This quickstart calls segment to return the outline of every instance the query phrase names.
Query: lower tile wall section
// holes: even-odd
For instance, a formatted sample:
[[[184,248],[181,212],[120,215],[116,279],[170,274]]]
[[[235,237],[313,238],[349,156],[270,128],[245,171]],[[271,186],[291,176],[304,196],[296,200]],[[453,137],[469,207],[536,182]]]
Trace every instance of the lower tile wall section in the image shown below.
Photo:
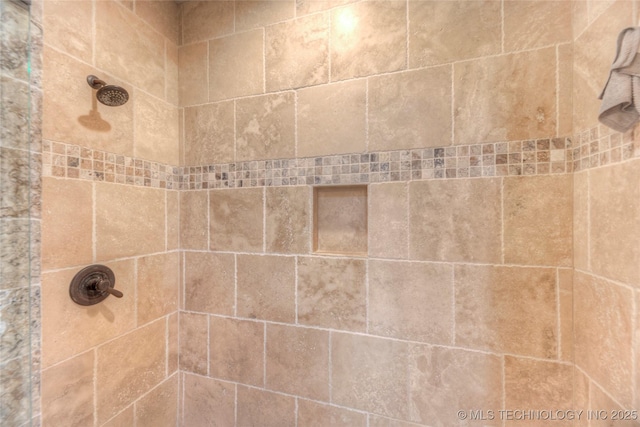
[[[50,144],[44,158],[47,185],[64,182],[55,194],[75,198],[86,195],[95,208],[97,198],[122,202],[129,219],[114,222],[85,212],[95,231],[91,256],[134,271],[129,291],[138,296],[125,325],[94,342],[56,341],[56,330],[44,331],[43,414],[47,417],[65,416],[94,425],[162,425],[178,418],[180,425],[293,426],[321,425],[374,426],[456,425],[459,411],[484,411],[484,425],[540,425],[540,421],[511,420],[503,410],[571,409],[576,388],[576,409],[598,409],[603,404],[630,406],[638,396],[627,380],[638,376],[631,336],[638,329],[637,308],[622,317],[623,331],[613,335],[604,352],[592,352],[604,335],[580,335],[581,331],[599,330],[583,318],[584,329],[576,328],[576,369],[574,365],[574,314],[595,312],[601,324],[619,324],[614,312],[578,298],[573,308],[573,218],[580,209],[580,188],[574,192],[572,170],[593,174],[638,155],[632,141],[596,130],[579,136],[579,148],[564,140],[564,172],[536,164],[534,175],[510,174],[508,145],[491,144],[494,162],[506,147],[507,161],[504,177],[491,165],[482,179],[460,175],[457,150],[455,175],[416,175],[410,169],[412,152],[387,152],[390,169],[380,183],[369,173],[369,252],[365,257],[319,255],[312,252],[312,190],[306,183],[266,175],[251,177],[253,162],[234,165],[242,169],[226,176],[196,168],[164,168],[165,178],[160,180],[161,165],[123,159],[123,170],[115,156],[113,179],[105,172],[107,155],[85,152],[85,162],[69,159],[70,146]],[[179,232],[165,220],[165,245],[130,254],[123,250],[143,237],[134,233],[126,246],[109,243],[108,235],[125,235],[138,216],[136,186],[193,189],[179,193]],[[153,309],[158,300],[145,293],[144,265],[162,250],[180,258],[183,284],[179,312]],[[581,293],[637,307],[638,294],[628,287],[608,299],[577,272]],[[320,184],[353,181],[339,174],[344,156],[320,158]],[[44,281],[64,282],[76,270],[62,257],[45,261]],[[58,297],[43,294],[45,328],[61,329]],[[589,354],[603,354],[617,364],[618,340],[626,345],[620,366],[609,379],[599,369],[608,366],[584,358]],[[348,156],[348,176],[363,176],[350,170],[353,165],[388,163],[372,155]],[[49,236],[44,242],[83,241],[77,231],[60,223],[63,234]],[[142,370],[104,363],[124,358],[141,362]],[[517,143],[535,153],[547,151],[545,143]],[[51,218],[64,218],[65,202],[59,202]],[[62,394],[61,383],[84,392]],[[273,162],[281,174],[293,165]],[[599,275],[597,256],[590,257],[595,276]],[[574,228],[579,236],[583,218],[578,214]],[[397,155],[401,175],[391,175]],[[602,241],[594,238],[586,247],[592,250]],[[67,324],[91,328],[72,319]],[[147,339],[145,354],[136,352]],[[296,161],[298,173],[309,170]],[[91,173],[73,172],[85,165]],[[179,334],[179,362],[175,352]]]

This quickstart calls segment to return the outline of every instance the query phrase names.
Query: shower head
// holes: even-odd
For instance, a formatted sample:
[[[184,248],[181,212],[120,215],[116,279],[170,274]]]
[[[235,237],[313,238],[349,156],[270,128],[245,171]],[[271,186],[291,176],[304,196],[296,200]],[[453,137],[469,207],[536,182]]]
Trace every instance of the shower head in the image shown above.
[[[103,104],[109,106],[120,106],[125,104],[129,98],[129,94],[124,88],[113,85],[108,85],[102,80],[93,75],[88,75],[87,80],[88,84],[94,89],[97,89],[96,98]]]

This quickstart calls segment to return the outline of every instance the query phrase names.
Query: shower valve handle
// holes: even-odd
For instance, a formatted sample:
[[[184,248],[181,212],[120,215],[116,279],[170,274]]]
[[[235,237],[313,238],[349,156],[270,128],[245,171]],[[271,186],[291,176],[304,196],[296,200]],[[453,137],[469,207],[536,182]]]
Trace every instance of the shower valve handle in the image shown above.
[[[106,292],[113,296],[118,298],[122,298],[123,297],[123,293],[115,288],[111,287],[111,283],[107,280],[101,280],[99,284],[97,286],[97,290],[101,292]]]

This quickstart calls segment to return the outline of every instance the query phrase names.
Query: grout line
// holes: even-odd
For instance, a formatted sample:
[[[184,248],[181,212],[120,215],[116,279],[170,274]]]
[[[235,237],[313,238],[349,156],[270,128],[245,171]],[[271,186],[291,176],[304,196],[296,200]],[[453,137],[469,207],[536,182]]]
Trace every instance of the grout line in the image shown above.
[[[299,409],[299,398],[297,395],[294,399],[294,405],[295,403],[294,412],[295,427],[298,427]]]
[[[267,323],[266,321],[262,324],[264,325],[263,334],[263,386],[266,390],[267,384],[266,385],[267,378]]]
[[[236,383],[234,389],[234,425],[237,426],[238,418],[238,383]]]
[[[234,313],[234,317],[238,317],[238,254],[233,254],[234,262],[234,305],[233,309]]]
[[[555,122],[555,133],[556,137],[559,137],[560,127],[560,107],[561,103],[560,94],[561,90],[560,85],[560,46],[556,44],[555,53],[555,89],[556,93],[555,100],[556,107]]]
[[[365,82],[365,151],[369,153],[371,143],[370,140],[370,108],[369,83],[370,79],[366,77]]]
[[[267,235],[266,228],[267,230],[266,219],[267,212],[266,199],[266,185],[262,189],[262,230],[262,253],[266,255],[267,249],[266,251],[267,241]]]
[[[170,348],[170,344],[171,340],[170,333],[170,324],[169,320],[171,315],[167,315],[165,318],[165,377],[169,377],[169,368]]]
[[[409,0],[406,0],[405,5],[405,27],[406,31],[405,48],[405,69],[408,70],[410,69],[410,21],[409,4]]]
[[[556,296],[556,305],[557,339],[557,360],[563,360],[562,337],[562,333],[561,302],[560,279],[560,270],[559,267],[556,271],[556,284],[555,288]]]
[[[503,54],[507,53],[505,51],[505,25],[504,23],[505,19],[504,4],[504,0],[501,0],[501,8],[500,12],[501,16],[500,20],[501,24],[501,53]]]
[[[209,315],[206,316],[207,326],[207,344],[206,342],[207,350],[207,376],[211,376],[211,329],[210,324],[211,326],[211,320]]]
[[[456,121],[455,112],[456,107],[455,102],[455,65],[451,63],[451,68],[450,72],[451,76],[450,94],[451,110],[450,112],[451,116],[451,140],[449,145],[455,146],[455,125]]]
[[[332,379],[333,373],[333,363],[332,359],[333,353],[332,343],[333,339],[333,332],[329,330],[328,337],[328,377],[329,399],[329,403],[333,403],[333,383]]]
[[[267,93],[266,84],[267,77],[266,66],[266,40],[267,36],[266,31],[266,27],[262,28],[263,37],[263,41],[262,45],[263,49],[262,53],[263,77],[262,75],[263,83],[263,91],[262,95]]]
[[[295,313],[295,325],[299,325],[299,311],[298,306],[299,292],[298,287],[299,289],[298,270],[298,264],[299,260],[298,256],[295,256],[294,263],[294,283],[295,287],[294,291]]]
[[[98,421],[98,387],[97,383],[98,375],[98,361],[97,346],[92,349],[93,353],[93,359],[94,363],[93,372],[93,417],[94,425],[97,425]],[[72,358],[77,356],[78,355],[73,355]]]
[[[455,270],[456,270],[455,265],[451,268],[452,282],[452,337],[451,341],[454,346],[456,345],[456,281]]]
[[[365,332],[369,335],[370,327],[370,294],[369,271],[369,260],[365,260],[365,275],[364,279],[365,283]]]
[[[500,235],[501,247],[501,265],[506,265],[505,260],[505,211],[504,207],[505,197],[505,192],[504,188],[505,184],[505,180],[503,176],[500,180],[500,201],[501,205],[500,219],[501,225],[500,229],[501,237]]]

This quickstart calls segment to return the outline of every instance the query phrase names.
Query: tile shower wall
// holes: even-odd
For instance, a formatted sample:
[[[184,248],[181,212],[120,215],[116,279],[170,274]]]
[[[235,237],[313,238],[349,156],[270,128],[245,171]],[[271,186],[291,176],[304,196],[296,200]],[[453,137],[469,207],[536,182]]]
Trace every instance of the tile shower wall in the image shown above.
[[[42,105],[41,78],[41,60],[42,40],[41,19],[37,1],[29,8],[16,2],[2,1],[0,5],[0,34],[2,49],[0,56],[0,93],[1,101],[0,124],[0,325],[0,424],[16,426],[29,425],[33,413],[36,425],[39,418],[40,348],[40,241],[41,211],[40,200],[41,184],[40,180],[41,110]]]
[[[181,256],[179,250],[179,196],[171,184],[172,167],[179,163],[177,78],[178,8],[174,2],[58,1],[46,1],[43,6],[44,39],[43,192],[42,266],[42,425],[47,426],[71,425],[86,426],[175,426],[178,412],[178,317]],[[116,287],[124,293],[122,300],[111,297],[96,306],[80,307],[72,302],[67,292],[71,278],[83,267],[95,263],[108,265],[115,273]],[[132,95],[128,103],[115,109],[98,103],[85,78],[92,73],[109,83],[123,86]]]
[[[599,106],[597,96],[606,79],[618,32],[628,26],[637,25],[638,2],[577,2],[574,20],[574,120],[576,136],[581,142],[581,164],[574,175],[574,290],[575,388],[576,400],[582,407],[599,410],[628,409],[640,409],[640,366],[637,361],[640,354],[640,263],[640,194],[638,190],[640,181],[640,146],[637,129],[625,135],[614,133],[606,128],[594,126]],[[625,138],[635,141],[622,158],[627,160],[620,163],[619,141]]]
[[[181,229],[183,256],[184,295],[180,321],[180,367],[183,376],[181,425],[216,425],[259,426],[312,425],[456,425],[458,409],[504,409],[570,407],[573,399],[572,284],[572,181],[573,159],[571,90],[572,68],[572,6],[570,2],[359,1],[202,2],[182,3],[182,43],[179,49],[180,104],[183,108],[182,158]],[[313,184],[368,183],[368,236],[368,253],[364,256],[321,255],[312,251]],[[483,425],[504,425],[499,417]]]

